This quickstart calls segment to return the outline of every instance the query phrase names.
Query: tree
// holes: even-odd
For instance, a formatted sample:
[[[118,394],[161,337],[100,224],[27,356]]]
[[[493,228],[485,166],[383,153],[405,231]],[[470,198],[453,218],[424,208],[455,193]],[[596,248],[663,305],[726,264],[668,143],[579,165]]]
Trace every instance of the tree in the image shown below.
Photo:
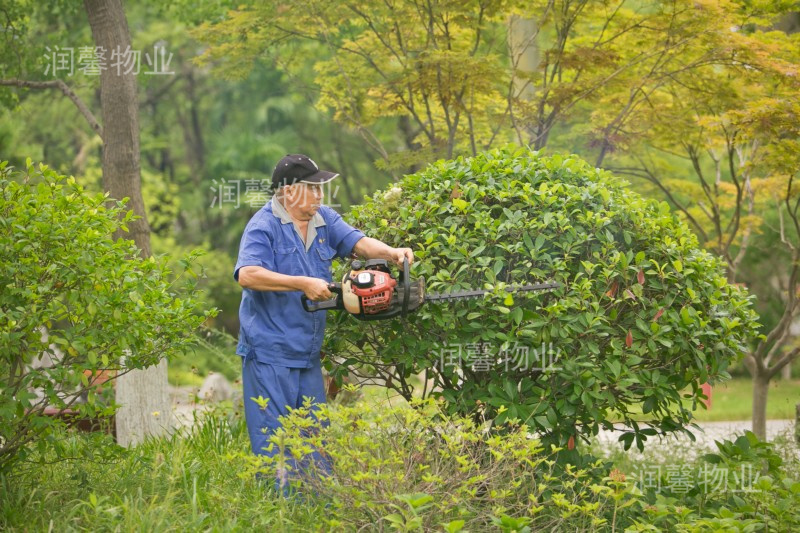
[[[0,85],[6,85],[41,89],[57,88],[72,100],[92,127],[103,138],[103,188],[116,199],[129,198],[137,218],[132,220],[128,229],[143,257],[150,256],[149,230],[141,192],[138,109],[136,73],[108,68],[100,71],[101,104],[104,128],[100,126],[89,109],[62,80],[40,82],[15,79],[0,80]],[[117,418],[119,443],[126,445],[139,441],[147,434],[158,434],[170,426],[162,421],[172,415],[168,396],[166,360],[151,368],[126,376],[118,381],[119,403],[123,406]],[[96,47],[108,54],[123,54],[130,50],[131,39],[121,0],[104,1],[86,0],[84,4]],[[150,414],[155,411],[164,413],[164,419],[155,422]]]
[[[105,69],[100,73],[102,114],[105,127],[103,142],[103,185],[113,198],[130,198],[132,211],[139,217],[129,227],[131,236],[144,258],[150,255],[149,230],[141,192],[138,105],[136,74]],[[121,407],[117,415],[117,440],[124,446],[137,443],[149,435],[159,435],[170,429],[172,412],[168,389],[166,358],[156,365],[132,372],[117,381],[117,401]],[[109,52],[130,50],[131,38],[121,0],[85,0],[84,4],[96,46]],[[162,413],[162,421],[153,416],[153,411]]]
[[[203,24],[196,35],[210,45],[201,60],[215,63],[227,76],[246,73],[256,56],[267,56],[291,75],[298,75],[309,61],[314,65],[319,108],[330,110],[336,119],[357,129],[389,168],[400,168],[436,157],[472,154],[512,139],[541,148],[592,106],[602,103],[602,110],[580,133],[591,137],[591,147],[599,147],[598,164],[614,145],[610,142],[655,88],[675,74],[723,62],[726,58],[726,47],[712,38],[727,21],[687,1],[645,2],[640,6],[594,0],[572,0],[521,2],[476,1],[427,3],[411,0],[396,2],[323,2],[316,0],[299,0],[279,5],[246,5],[231,11],[224,21]],[[373,129],[382,120],[400,116],[399,126],[407,147],[413,148],[417,154],[393,155]]]
[[[777,318],[765,328],[764,334],[743,362],[753,378],[753,432],[763,439],[766,435],[766,406],[769,381],[800,354],[791,341],[791,326],[800,311],[797,303],[799,231],[796,178],[800,162],[798,158],[800,85],[795,75],[799,60],[797,38],[782,33],[757,30],[757,23],[766,27],[775,12],[768,11],[756,19],[743,18],[735,25],[736,15],[713,5],[704,9],[740,29],[722,34],[719,38],[727,44],[729,59],[724,65],[681,73],[664,82],[650,95],[649,102],[630,122],[630,130],[619,130],[617,140],[626,148],[609,160],[608,168],[652,183],[657,192],[664,194],[685,218],[707,248],[725,259],[730,283],[743,282],[758,289],[759,297],[779,307]],[[746,259],[760,243],[772,243],[770,272],[746,270]],[[777,292],[771,287],[773,281],[781,286]],[[693,175],[686,178],[687,165]],[[759,281],[766,276],[769,283]]]
[[[339,371],[378,376],[388,386],[409,400],[418,393],[444,398],[449,410],[500,423],[513,419],[549,436],[544,441],[564,446],[571,437],[592,435],[618,425],[627,431],[621,437],[627,448],[635,442],[640,449],[649,436],[687,430],[702,395],[700,383],[727,380],[729,366],[742,357],[758,324],[746,292],[727,282],[723,262],[702,249],[686,224],[674,217],[666,203],[645,200],[626,188],[622,181],[574,157],[543,157],[529,149],[511,147],[448,161],[440,161],[398,183],[399,193],[378,193],[350,212],[350,222],[392,245],[410,245],[419,259],[413,275],[426,278],[429,291],[443,292],[480,286],[496,291],[492,298],[448,305],[428,304],[407,319],[365,324],[343,313],[330,320],[325,350],[342,364]],[[506,294],[504,287],[550,280],[562,286],[547,295]],[[423,373],[423,385],[416,391],[410,376]],[[646,420],[635,413],[640,406]]]

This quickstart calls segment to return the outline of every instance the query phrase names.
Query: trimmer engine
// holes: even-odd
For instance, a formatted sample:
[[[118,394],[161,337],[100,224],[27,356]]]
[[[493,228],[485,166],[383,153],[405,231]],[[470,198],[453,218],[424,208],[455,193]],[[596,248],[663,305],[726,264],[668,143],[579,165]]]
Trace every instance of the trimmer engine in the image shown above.
[[[410,280],[408,261],[404,262],[403,270],[397,277],[393,276],[387,261],[382,259],[372,259],[365,262],[354,260],[349,271],[343,277],[341,283],[331,283],[329,289],[336,294],[336,298],[328,301],[320,302],[310,302],[302,295],[303,307],[308,311],[314,311],[330,309],[344,309],[360,320],[381,320],[403,315],[420,307],[424,301],[424,279]]]
[[[351,294],[359,298],[352,298],[353,304],[360,303],[360,310],[367,314],[374,314],[389,309],[397,282],[389,273],[377,270],[364,270],[350,274],[350,277],[343,281],[343,286],[349,285]],[[345,304],[346,308],[348,299],[344,293]]]

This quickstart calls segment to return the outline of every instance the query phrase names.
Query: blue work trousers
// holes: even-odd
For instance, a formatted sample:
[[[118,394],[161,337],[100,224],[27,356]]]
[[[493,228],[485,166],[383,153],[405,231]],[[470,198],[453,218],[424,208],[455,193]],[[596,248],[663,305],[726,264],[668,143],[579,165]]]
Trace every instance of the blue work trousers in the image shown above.
[[[254,357],[243,358],[242,378],[245,417],[252,450],[254,454],[264,456],[273,456],[279,452],[277,445],[268,451],[270,437],[281,426],[280,417],[287,414],[290,410],[303,406],[306,397],[312,398],[312,403],[317,405],[325,403],[326,395],[319,357],[313,359],[311,368],[293,368],[261,362]],[[317,474],[330,472],[330,463],[326,456],[316,451],[308,459],[315,462],[315,470]],[[278,493],[288,494],[289,489],[286,476],[279,473],[274,483]],[[303,464],[298,465],[290,458],[287,462],[293,471],[289,475],[302,475]],[[269,399],[265,409],[252,399],[260,397]]]

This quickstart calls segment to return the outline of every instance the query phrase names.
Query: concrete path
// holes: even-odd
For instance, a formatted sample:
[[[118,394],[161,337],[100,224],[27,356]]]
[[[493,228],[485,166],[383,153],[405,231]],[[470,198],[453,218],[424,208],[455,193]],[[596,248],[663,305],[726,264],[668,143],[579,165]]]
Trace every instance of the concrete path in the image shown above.
[[[644,456],[659,455],[663,454],[682,458],[687,460],[702,454],[718,450],[714,441],[732,440],[737,436],[752,429],[752,421],[723,421],[719,422],[707,422],[697,423],[702,431],[693,431],[697,442],[692,442],[690,438],[683,434],[674,435],[664,438],[650,437],[646,443],[644,452],[640,453],[634,444],[628,452]],[[795,420],[767,420],[767,439],[771,441],[777,436],[782,435],[793,436]],[[623,445],[618,441],[621,431],[601,431],[597,438],[597,444],[608,453],[618,450],[623,450]]]

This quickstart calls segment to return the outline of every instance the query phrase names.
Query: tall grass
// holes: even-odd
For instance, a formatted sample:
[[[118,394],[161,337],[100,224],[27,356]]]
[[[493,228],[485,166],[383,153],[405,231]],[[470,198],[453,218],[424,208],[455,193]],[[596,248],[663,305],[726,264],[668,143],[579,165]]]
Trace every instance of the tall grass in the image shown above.
[[[152,439],[131,450],[124,450],[109,442],[102,444],[108,451],[104,455],[86,460],[28,464],[13,473],[0,477],[0,530],[19,531],[193,531],[207,530],[230,531],[283,531],[288,522],[307,530],[317,529],[315,508],[275,497],[265,485],[242,471],[252,472],[247,463],[249,446],[244,423],[238,415],[220,416],[219,412],[202,415],[204,419],[191,430],[177,433],[168,438]],[[88,440],[83,435],[65,435],[77,455],[86,444],[98,445],[96,439]]]

